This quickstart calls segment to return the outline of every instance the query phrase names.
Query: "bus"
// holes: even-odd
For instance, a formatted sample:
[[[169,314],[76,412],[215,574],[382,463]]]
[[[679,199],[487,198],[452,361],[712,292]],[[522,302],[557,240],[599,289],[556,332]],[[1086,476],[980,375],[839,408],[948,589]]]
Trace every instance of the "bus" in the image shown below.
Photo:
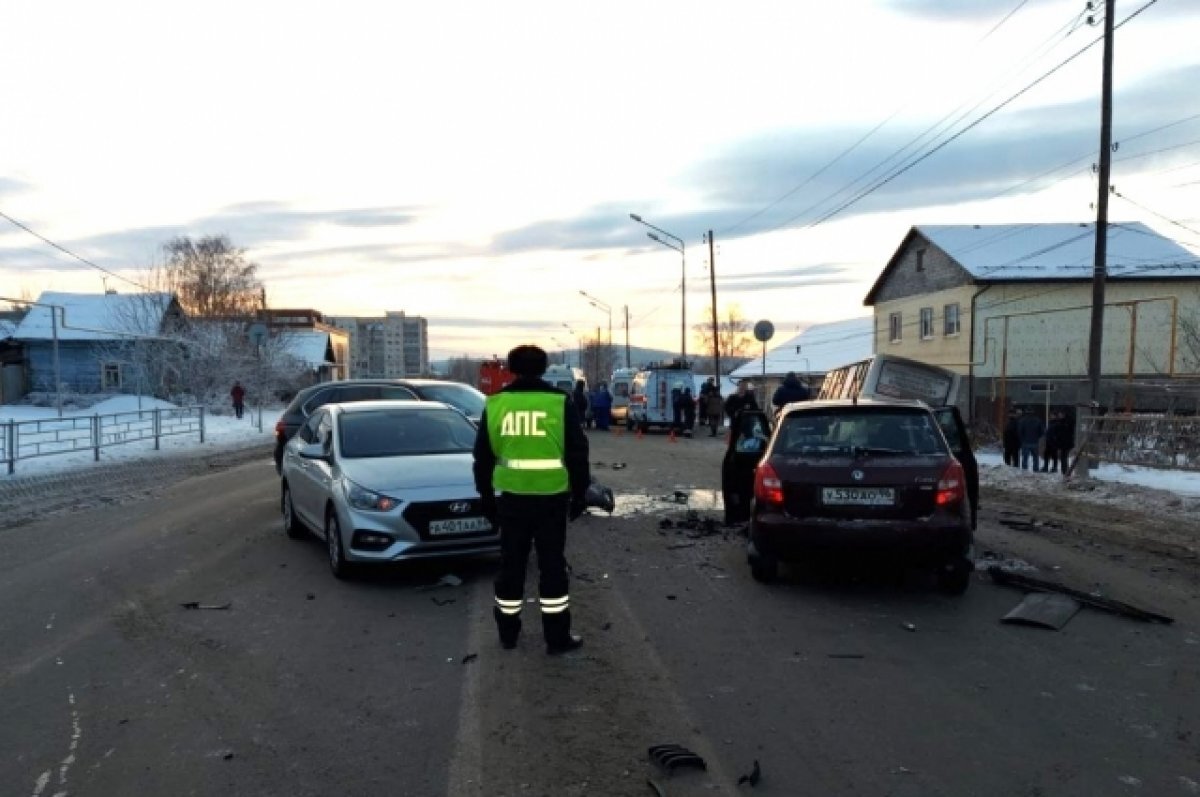
[[[893,355],[879,354],[869,358],[833,369],[826,374],[817,397],[821,399],[869,398],[896,399],[917,399],[932,407],[952,406],[956,404],[961,378],[956,372],[934,365]]]

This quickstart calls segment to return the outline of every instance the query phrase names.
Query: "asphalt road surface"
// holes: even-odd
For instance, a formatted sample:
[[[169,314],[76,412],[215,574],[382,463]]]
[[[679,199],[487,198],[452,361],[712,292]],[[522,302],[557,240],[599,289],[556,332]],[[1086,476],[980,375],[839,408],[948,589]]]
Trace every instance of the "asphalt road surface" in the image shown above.
[[[490,618],[492,559],[392,568],[343,584],[329,574],[320,543],[287,540],[278,521],[278,484],[267,451],[249,463],[179,480],[122,502],[72,509],[0,530],[0,795],[22,795],[648,795],[652,777],[668,795],[1200,795],[1200,644],[1195,520],[1170,523],[1176,545],[1144,545],[1137,531],[1162,519],[986,490],[978,546],[1000,560],[1018,558],[1048,577],[1162,611],[1177,619],[1173,625],[1147,624],[1085,608],[1058,633],[998,623],[1023,595],[978,576],[965,597],[943,597],[923,574],[792,571],[770,588],[751,580],[738,531],[710,524],[721,442],[592,434],[594,474],[618,491],[618,516],[589,515],[571,526],[572,603],[585,648],[560,659],[544,656],[533,611],[517,651],[500,650]],[[708,770],[667,773],[647,760],[648,746],[678,743],[703,756]],[[448,572],[463,585],[427,588]],[[690,497],[687,506],[660,500],[678,490]],[[759,762],[757,785],[737,783]],[[189,601],[227,609],[186,609]]]

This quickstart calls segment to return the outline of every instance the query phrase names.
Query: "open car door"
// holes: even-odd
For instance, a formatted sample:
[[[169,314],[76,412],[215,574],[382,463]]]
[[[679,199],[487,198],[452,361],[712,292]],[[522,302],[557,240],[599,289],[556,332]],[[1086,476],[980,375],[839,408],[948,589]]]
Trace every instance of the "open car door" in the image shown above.
[[[773,428],[771,416],[761,409],[748,409],[740,412],[734,419],[730,431],[728,446],[722,462],[722,490],[726,525],[733,525],[749,521],[753,496],[755,470],[766,450]]]
[[[979,498],[979,481],[978,466],[965,425],[957,407],[945,406],[932,409],[953,453],[963,467],[967,483],[967,491],[971,509],[972,528],[976,527]]]

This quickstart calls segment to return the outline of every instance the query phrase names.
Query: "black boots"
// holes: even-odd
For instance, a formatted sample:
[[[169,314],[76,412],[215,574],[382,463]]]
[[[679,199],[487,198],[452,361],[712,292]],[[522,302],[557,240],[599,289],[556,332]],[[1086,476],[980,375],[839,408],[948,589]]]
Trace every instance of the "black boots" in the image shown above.
[[[548,655],[560,655],[578,649],[584,644],[581,636],[574,634],[567,634],[564,638],[553,643],[547,643],[546,651]]]

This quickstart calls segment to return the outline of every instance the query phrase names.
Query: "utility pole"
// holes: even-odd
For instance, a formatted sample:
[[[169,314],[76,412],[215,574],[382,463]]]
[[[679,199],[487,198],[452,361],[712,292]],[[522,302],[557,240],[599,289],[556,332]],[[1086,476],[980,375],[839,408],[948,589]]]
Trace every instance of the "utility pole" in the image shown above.
[[[1108,203],[1110,188],[1112,137],[1112,81],[1113,59],[1115,0],[1105,0],[1101,124],[1099,174],[1091,317],[1089,344],[1088,373],[1090,384],[1090,397],[1093,402],[1099,402],[1102,371],[1102,346],[1104,315],[1107,245]]]
[[[710,252],[710,283],[712,311],[713,358],[714,360],[715,382],[719,391],[721,383],[720,358],[719,351],[719,332],[716,289],[715,284],[715,250],[713,233],[710,229],[707,235]]]
[[[628,305],[623,306],[624,316],[625,342],[625,354],[626,368],[630,368],[631,366],[630,344],[629,337],[629,312]]]

